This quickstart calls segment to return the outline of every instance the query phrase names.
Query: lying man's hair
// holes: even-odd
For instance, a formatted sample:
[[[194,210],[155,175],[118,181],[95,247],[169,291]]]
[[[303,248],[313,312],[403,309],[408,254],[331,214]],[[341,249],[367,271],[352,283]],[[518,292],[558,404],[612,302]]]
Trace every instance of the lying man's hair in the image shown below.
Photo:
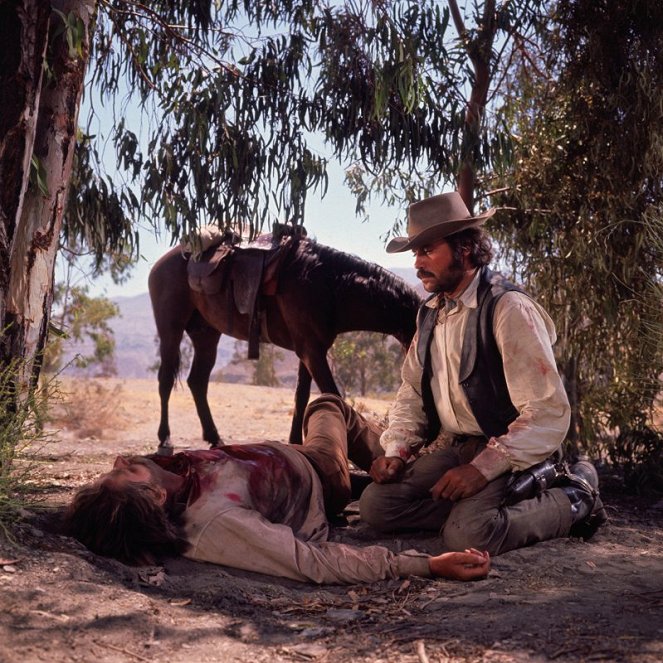
[[[149,483],[128,483],[119,488],[110,483],[99,482],[79,489],[64,515],[64,532],[75,538],[96,554],[114,558],[128,565],[153,565],[164,557],[176,556],[184,552],[189,545],[184,536],[181,524],[169,516],[165,508],[157,502],[157,490]]]

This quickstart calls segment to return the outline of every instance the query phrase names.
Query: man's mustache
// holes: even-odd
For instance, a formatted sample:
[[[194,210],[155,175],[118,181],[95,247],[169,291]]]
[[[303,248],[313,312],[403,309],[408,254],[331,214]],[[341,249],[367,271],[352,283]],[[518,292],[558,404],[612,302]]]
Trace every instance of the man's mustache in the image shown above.
[[[417,271],[416,276],[417,278],[421,279],[425,277],[432,277],[436,276],[432,273],[421,269]]]

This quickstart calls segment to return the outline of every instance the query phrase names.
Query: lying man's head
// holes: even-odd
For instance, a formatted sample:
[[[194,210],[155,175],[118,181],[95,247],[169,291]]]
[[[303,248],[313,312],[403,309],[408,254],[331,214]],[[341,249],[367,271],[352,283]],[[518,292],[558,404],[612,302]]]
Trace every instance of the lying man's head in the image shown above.
[[[188,546],[179,526],[170,518],[164,507],[167,495],[159,480],[159,466],[142,457],[126,458],[119,456],[112,471],[103,475],[93,483],[80,489],[67,509],[64,519],[65,531],[97,554],[114,558],[127,564],[137,565],[154,564],[162,557],[182,553]]]

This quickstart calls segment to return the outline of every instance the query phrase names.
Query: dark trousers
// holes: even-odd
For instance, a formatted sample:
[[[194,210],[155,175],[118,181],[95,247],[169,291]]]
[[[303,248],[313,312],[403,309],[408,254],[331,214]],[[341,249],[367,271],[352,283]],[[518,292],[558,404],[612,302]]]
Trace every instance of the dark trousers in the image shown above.
[[[494,555],[537,542],[568,535],[571,524],[570,501],[560,488],[549,489],[540,496],[509,507],[501,506],[509,474],[503,475],[492,481],[476,495],[454,502],[447,500],[433,500],[429,491],[447,470],[470,462],[486,445],[486,438],[470,438],[464,441],[420,457],[408,466],[401,481],[394,483],[369,485],[360,498],[360,514],[362,519],[381,531],[430,530],[440,532],[445,550],[463,550],[471,547],[488,551]]]

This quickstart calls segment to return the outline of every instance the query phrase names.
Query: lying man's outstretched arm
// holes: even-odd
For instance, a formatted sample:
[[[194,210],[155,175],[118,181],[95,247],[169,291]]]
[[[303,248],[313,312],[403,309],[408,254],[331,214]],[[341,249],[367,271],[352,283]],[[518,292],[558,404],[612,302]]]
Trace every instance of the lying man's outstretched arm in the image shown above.
[[[239,507],[225,510],[203,524],[188,530],[188,538],[192,545],[186,555],[191,558],[276,576],[318,583],[355,583],[418,575],[426,577],[442,577],[460,580],[470,580],[486,576],[490,568],[490,560],[487,555],[474,551],[446,553],[435,557],[413,551],[396,554],[381,546],[361,547],[326,541],[309,542],[298,539],[290,527],[270,522],[254,510]]]
[[[472,580],[484,578],[488,575],[491,566],[490,557],[488,552],[481,552],[475,549],[469,549],[463,552],[450,552],[429,558],[429,568],[432,576],[460,580]]]

